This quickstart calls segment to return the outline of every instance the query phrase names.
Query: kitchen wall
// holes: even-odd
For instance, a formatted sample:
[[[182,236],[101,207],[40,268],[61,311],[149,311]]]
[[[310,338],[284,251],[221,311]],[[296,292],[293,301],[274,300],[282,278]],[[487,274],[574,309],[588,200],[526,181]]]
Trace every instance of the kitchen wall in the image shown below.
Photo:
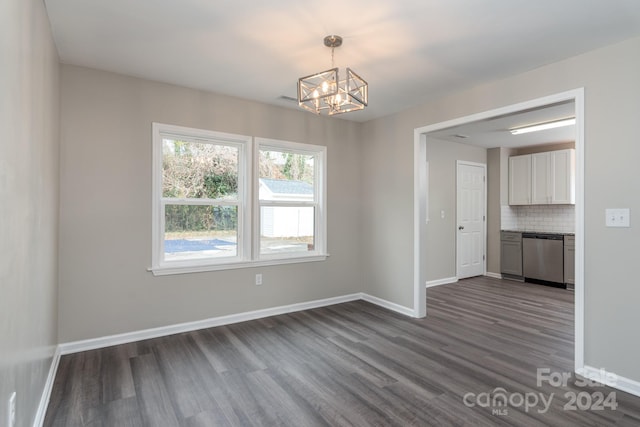
[[[2,0],[0,4],[0,129],[2,133],[0,140],[0,425],[4,426],[7,419],[8,400],[12,392],[16,391],[17,427],[31,426],[42,395],[57,342],[57,286],[58,282],[57,255],[58,196],[59,72],[57,52],[53,43],[44,5],[41,0]]]
[[[506,155],[503,159],[507,167],[502,169],[503,176],[500,182],[506,186],[505,196],[500,210],[501,220],[501,229],[508,230],[571,233],[575,233],[575,205],[544,205],[508,206],[508,160],[509,156],[530,154],[568,149],[575,149],[575,142],[565,142],[518,148],[502,149]]]
[[[488,200],[487,213],[487,274],[499,275],[501,270],[500,265],[501,254],[500,231],[504,228],[502,225],[502,207],[508,204],[508,170],[509,156],[514,155],[516,149],[497,147],[488,150],[487,161],[488,176],[487,181]]]
[[[408,307],[413,305],[414,240],[413,203],[413,169],[414,129],[425,126],[581,87],[585,87],[585,272],[585,361],[588,365],[609,370],[640,382],[640,367],[631,355],[640,354],[640,347],[635,326],[640,323],[640,313],[636,308],[640,295],[640,287],[635,286],[637,273],[634,259],[637,243],[640,239],[640,227],[613,229],[604,227],[604,212],[606,207],[629,207],[632,213],[640,209],[640,197],[635,179],[629,179],[640,155],[640,146],[637,142],[637,113],[640,107],[640,37],[590,52],[511,77],[473,88],[462,89],[459,93],[386,117],[365,123],[363,129],[367,149],[363,151],[363,177],[362,200],[364,212],[376,213],[364,217],[363,252],[366,292]],[[417,269],[424,272],[431,261],[424,257]],[[393,232],[379,232],[388,229],[388,224],[394,224]],[[446,245],[446,241],[435,241],[434,245]]]
[[[426,277],[427,281],[456,276],[456,244],[457,232],[456,205],[457,160],[487,164],[487,149],[464,144],[439,140],[431,138],[427,140],[426,152],[429,163],[429,222],[426,228],[427,237],[425,251],[428,275]],[[445,212],[442,219],[441,212]]]
[[[546,205],[524,206],[501,206],[501,228],[505,230],[548,232],[571,233],[575,232],[575,205]]]
[[[575,148],[575,142],[567,142],[517,148],[507,148],[501,147],[488,149],[488,177],[487,181],[488,191],[487,256],[487,273],[500,274],[500,230],[514,230],[547,231],[570,233],[575,232],[575,206],[563,205],[557,205],[550,208],[543,206],[508,206],[509,168],[509,157],[515,155],[530,154],[540,152]]]
[[[360,222],[363,214],[360,201],[361,124],[209,93],[75,66],[63,65],[61,78],[60,297],[59,333],[61,342],[92,338],[354,293],[363,290],[361,261]],[[147,271],[151,262],[151,122],[156,122],[327,146],[328,166],[328,249],[330,256],[327,261],[156,277]],[[263,273],[263,285],[258,287],[254,283],[256,273]]]
[[[567,149],[575,149],[575,141],[569,142],[563,142],[532,146],[527,147],[513,148],[509,149],[509,156],[518,155],[522,155],[538,153],[543,152],[555,151]]]

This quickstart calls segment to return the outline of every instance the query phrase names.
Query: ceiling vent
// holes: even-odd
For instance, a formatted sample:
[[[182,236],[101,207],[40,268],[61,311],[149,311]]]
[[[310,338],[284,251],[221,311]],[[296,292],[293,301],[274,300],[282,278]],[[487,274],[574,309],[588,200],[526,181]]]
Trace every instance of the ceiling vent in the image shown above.
[[[297,98],[292,97],[284,95],[282,95],[277,98],[280,100],[281,100],[289,102],[294,102],[298,103]]]

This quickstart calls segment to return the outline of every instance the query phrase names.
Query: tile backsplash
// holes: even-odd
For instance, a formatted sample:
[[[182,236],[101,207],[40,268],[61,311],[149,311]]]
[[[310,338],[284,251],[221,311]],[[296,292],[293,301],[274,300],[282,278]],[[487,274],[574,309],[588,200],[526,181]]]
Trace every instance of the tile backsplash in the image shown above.
[[[525,231],[548,232],[571,233],[575,232],[575,205],[541,205],[519,206],[501,206],[501,229],[506,230],[520,230]]]

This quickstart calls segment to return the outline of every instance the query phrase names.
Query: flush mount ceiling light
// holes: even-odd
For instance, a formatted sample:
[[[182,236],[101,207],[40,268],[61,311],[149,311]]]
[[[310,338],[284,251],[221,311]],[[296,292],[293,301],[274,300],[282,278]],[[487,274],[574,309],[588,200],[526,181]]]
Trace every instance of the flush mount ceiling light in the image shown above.
[[[575,117],[570,117],[572,118],[568,118],[547,122],[534,124],[516,128],[508,129],[514,135],[522,134],[526,133],[539,131],[561,127],[567,126],[574,125],[576,121]]]
[[[342,37],[335,35],[329,35],[324,38],[324,45],[331,48],[331,63],[332,68],[315,74],[300,78],[298,82],[298,102],[301,107],[317,114],[325,113],[329,116],[364,109],[368,104],[368,86],[367,82],[350,69],[346,67],[346,78],[340,81],[338,68],[334,66],[334,49],[342,45]]]

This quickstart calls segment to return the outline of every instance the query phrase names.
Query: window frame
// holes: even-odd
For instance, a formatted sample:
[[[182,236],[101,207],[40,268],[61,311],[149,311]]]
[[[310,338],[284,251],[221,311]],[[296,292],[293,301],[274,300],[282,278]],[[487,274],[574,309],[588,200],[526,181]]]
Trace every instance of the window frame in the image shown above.
[[[148,270],[156,276],[288,264],[306,262],[324,261],[329,256],[326,251],[326,147],[322,146],[292,142],[185,127],[153,122],[152,127],[152,266]],[[301,154],[314,155],[314,200],[314,204],[318,206],[315,213],[314,230],[314,250],[307,252],[289,252],[281,253],[276,256],[260,256],[260,219],[259,182],[259,151],[261,146],[271,148],[278,151],[291,151]],[[210,143],[238,147],[238,200],[233,202],[216,199],[197,200],[172,198],[169,203],[162,197],[163,141],[167,136],[188,141]],[[168,261],[164,259],[164,240],[165,226],[164,207],[168,204],[208,205],[210,206],[229,205],[238,206],[237,253],[235,257],[208,258]]]
[[[252,145],[252,137],[157,123],[152,123],[152,159],[153,163],[152,200],[153,209],[152,214],[152,270],[154,274],[162,272],[170,273],[194,270],[201,271],[223,265],[243,262],[247,257],[247,252],[250,248],[251,219],[248,204],[250,197],[251,168],[247,163],[248,155],[251,151]],[[238,149],[238,192],[236,201],[216,199],[202,199],[166,198],[162,197],[163,140],[168,137],[196,143],[206,143],[234,147]],[[232,257],[191,259],[168,261],[164,259],[164,245],[165,221],[164,208],[168,205],[238,206],[236,255]]]
[[[326,215],[326,147],[317,145],[299,143],[266,138],[256,137],[254,147],[254,170],[253,225],[253,243],[254,255],[257,260],[265,260],[272,261],[295,258],[300,259],[326,256],[326,232],[327,228]],[[275,201],[261,202],[259,195],[259,153],[263,150],[314,156],[314,202],[300,201]],[[286,252],[270,254],[261,254],[261,214],[260,210],[262,206],[285,207],[314,207],[314,250],[306,252]]]

